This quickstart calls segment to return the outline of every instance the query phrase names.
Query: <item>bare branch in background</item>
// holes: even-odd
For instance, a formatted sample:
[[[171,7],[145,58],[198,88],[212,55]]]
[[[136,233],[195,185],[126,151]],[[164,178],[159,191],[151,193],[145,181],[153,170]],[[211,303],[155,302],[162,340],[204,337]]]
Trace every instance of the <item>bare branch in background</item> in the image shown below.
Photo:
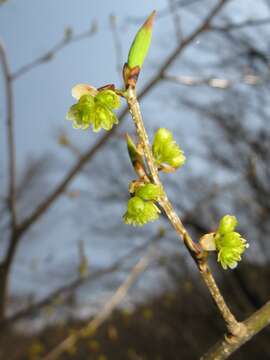
[[[18,240],[17,222],[16,203],[16,152],[14,134],[14,106],[13,91],[11,83],[10,71],[5,48],[0,40],[0,53],[1,61],[4,77],[6,92],[7,131],[7,144],[8,148],[7,152],[8,156],[8,194],[7,198],[8,202],[8,206],[10,213],[10,229],[9,242],[6,253],[4,256],[3,260],[0,264],[0,320],[4,317],[6,302],[6,297],[7,291],[9,270],[14,256],[16,247]]]
[[[58,345],[41,360],[50,360],[57,359],[62,353],[70,348],[73,348],[77,341],[81,338],[88,337],[92,335],[109,317],[118,305],[123,301],[132,285],[133,285],[138,278],[146,269],[149,265],[153,257],[153,248],[152,251],[148,251],[146,255],[141,258],[131,270],[128,276],[125,281],[121,284],[113,295],[105,304],[99,312],[89,322],[79,330],[74,333],[68,337]]]
[[[116,65],[117,72],[118,72],[121,78],[122,78],[122,68],[123,58],[121,41],[119,36],[117,24],[117,16],[113,14],[111,14],[109,19],[110,25],[113,41],[115,53]]]
[[[175,0],[174,8],[184,8],[189,7],[199,2],[202,2],[206,0],[183,0],[177,1]],[[171,12],[171,8],[170,7],[166,7],[166,8],[159,10],[158,14],[157,15],[157,20],[164,17],[168,16]],[[143,17],[139,16],[141,17],[129,17],[125,20],[129,23],[136,23],[134,24],[142,23],[145,19],[144,15]]]
[[[11,74],[11,80],[16,80],[16,79],[32,70],[36,67],[45,63],[53,59],[54,56],[60,51],[67,46],[77,42],[81,41],[90,37],[94,35],[97,31],[97,23],[94,21],[92,24],[90,29],[74,36],[71,28],[67,28],[65,33],[63,39],[56,43],[51,49],[47,51],[42,55],[27,64],[24,65]]]
[[[179,15],[177,12],[176,0],[168,0],[169,4],[169,7],[171,15],[172,20],[174,27],[176,38],[177,43],[180,43],[182,40],[183,36],[181,26],[181,20]]]
[[[227,89],[231,87],[240,83],[243,83],[250,86],[257,86],[262,85],[269,80],[256,75],[248,74],[242,76],[236,79],[227,79],[216,76],[213,76],[205,78],[200,78],[191,76],[183,75],[174,75],[164,74],[163,79],[187,86],[199,86],[206,85],[213,88],[222,89]]]
[[[222,26],[211,25],[211,30],[216,31],[222,32],[226,32],[241,29],[247,27],[256,27],[266,25],[270,25],[270,17],[265,17],[267,18],[256,19],[252,19],[244,21],[237,23],[233,23]]]
[[[125,265],[128,261],[133,259],[141,253],[146,251],[149,246],[157,245],[164,236],[164,231],[159,230],[157,234],[155,235],[145,243],[139,246],[137,246],[129,252],[123,256],[122,256],[110,266],[94,271],[90,271],[87,276],[82,277],[80,276],[76,279],[68,284],[64,285],[57,289],[41,300],[15,313],[0,323],[1,328],[14,324],[15,322],[33,314],[45,307],[51,305],[55,302],[60,298],[62,303],[75,291],[81,286],[86,283],[98,280],[107,275],[110,275],[119,270],[124,269]]]
[[[16,217],[16,153],[14,133],[14,100],[13,91],[11,83],[11,73],[5,49],[3,44],[0,39],[0,53],[2,68],[4,76],[6,96],[6,105],[7,119],[6,123],[7,129],[8,155],[8,193],[8,202],[10,210],[11,216],[11,228],[13,231],[16,227],[17,220]]]

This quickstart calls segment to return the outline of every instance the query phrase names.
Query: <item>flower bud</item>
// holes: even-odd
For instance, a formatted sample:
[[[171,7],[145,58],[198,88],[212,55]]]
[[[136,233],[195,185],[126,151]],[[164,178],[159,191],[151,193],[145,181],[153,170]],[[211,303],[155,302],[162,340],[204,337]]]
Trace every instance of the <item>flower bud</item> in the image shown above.
[[[218,231],[221,235],[226,234],[226,233],[234,231],[235,227],[237,226],[238,222],[236,217],[231,215],[225,215],[221,220],[219,224]]]
[[[148,183],[136,189],[135,195],[139,197],[144,200],[148,200],[157,201],[159,197],[161,197],[163,194],[162,186],[149,183]]]

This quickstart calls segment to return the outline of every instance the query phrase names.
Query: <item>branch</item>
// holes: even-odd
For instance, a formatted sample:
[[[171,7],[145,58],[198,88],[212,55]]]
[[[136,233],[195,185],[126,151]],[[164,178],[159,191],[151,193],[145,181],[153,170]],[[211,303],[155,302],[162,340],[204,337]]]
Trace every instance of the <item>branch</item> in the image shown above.
[[[121,41],[119,37],[117,25],[117,19],[116,15],[112,14],[111,14],[109,19],[112,36],[113,43],[115,52],[116,65],[116,69],[117,71],[120,75],[122,78],[122,48]]]
[[[140,275],[140,274],[144,272],[148,266],[150,262],[150,254],[148,254],[141,258],[131,270],[127,278],[119,287],[113,295],[109,300],[90,322],[83,327],[78,331],[69,336],[45,356],[42,360],[52,360],[56,359],[65,351],[73,347],[80,338],[88,337],[94,334],[94,333],[109,317],[112,313],[115,308],[123,301],[132,285],[133,285]]]
[[[214,279],[206,260],[207,256],[199,244],[194,242],[180,219],[176,213],[165,192],[160,198],[158,202],[164,211],[170,221],[176,232],[183,241],[187,249],[194,260],[206,285],[224,320],[227,326],[229,333],[235,337],[239,336],[245,330],[242,324],[237,321],[225,302],[223,297]],[[135,125],[139,141],[142,147],[150,174],[153,183],[162,187],[163,187],[158,174],[158,168],[156,167],[154,158],[144,125],[140,110],[139,104],[136,97],[136,90],[132,87],[128,87],[127,92],[126,99]]]
[[[266,25],[270,25],[270,17],[265,17],[267,18],[258,19],[254,20],[252,19],[244,21],[237,23],[233,23],[223,26],[215,26],[213,25],[209,28],[214,31],[224,32],[236,30],[247,27],[254,27]]]
[[[174,8],[180,8],[182,9],[193,5],[199,2],[202,2],[202,0],[181,0],[179,1],[175,1]],[[171,8],[168,6],[163,9],[159,10],[157,15],[156,18],[159,19],[160,19],[170,14],[171,12]],[[141,16],[135,17],[131,16],[133,17],[129,17],[125,20],[129,23],[134,23],[136,24],[141,23],[145,20],[145,16]]]
[[[215,345],[205,354],[201,358],[201,360],[221,360],[226,359],[233,353],[254,336],[268,325],[270,324],[270,300],[260,309],[256,312],[251,315],[248,319],[243,322],[246,328],[246,332],[244,336],[234,339],[234,341],[230,341],[226,336]]]
[[[97,30],[97,25],[94,21],[90,29],[86,31],[79,34],[73,36],[72,33],[68,34],[69,33],[65,34],[64,38],[57,43],[48,51],[47,51],[42,55],[30,62],[24,65],[18,69],[12,74],[11,75],[11,80],[16,80],[16,79],[30,71],[36,67],[49,61],[60,51],[64,48],[70,44],[78,42],[89,37],[90,37],[95,34]],[[66,30],[69,31],[69,29]],[[72,31],[71,28],[70,31]]]
[[[250,74],[244,75],[236,79],[228,79],[217,77],[210,76],[212,77],[201,78],[183,75],[174,75],[164,74],[163,79],[169,81],[186,86],[198,86],[205,85],[213,88],[222,89],[228,89],[237,84],[243,83],[249,86],[256,86],[264,84],[267,80],[263,79],[259,76]]]
[[[81,157],[60,183],[36,209],[32,213],[29,217],[24,220],[20,227],[21,229],[21,233],[23,233],[37,220],[43,215],[60,195],[64,192],[66,188],[76,175],[85,165],[89,161],[93,158],[98,151],[113,135],[117,131],[115,126],[111,131],[102,136],[93,147],[89,148]],[[198,36],[204,32],[208,31],[210,23],[215,16],[220,12],[223,7],[229,0],[220,0],[217,5],[208,15],[197,28],[193,31],[191,35],[185,38],[180,44],[163,63],[157,73],[144,87],[138,97],[138,99],[141,99],[147,95],[161,79],[166,71],[187,46],[191,44],[196,38]],[[119,114],[119,120],[123,120],[123,119],[128,112],[127,108]]]
[[[11,75],[6,53],[4,46],[0,39],[0,54],[5,83],[6,93],[6,101],[7,123],[8,164],[8,187],[8,203],[11,215],[11,228],[13,231],[16,227],[16,187],[15,183],[16,179],[16,153],[15,149],[14,128],[14,103],[13,92],[11,82]]]
[[[181,41],[183,37],[181,26],[181,23],[179,14],[177,12],[177,5],[175,1],[176,0],[168,0],[168,4],[172,20],[175,32],[176,39],[177,43],[181,42]]]

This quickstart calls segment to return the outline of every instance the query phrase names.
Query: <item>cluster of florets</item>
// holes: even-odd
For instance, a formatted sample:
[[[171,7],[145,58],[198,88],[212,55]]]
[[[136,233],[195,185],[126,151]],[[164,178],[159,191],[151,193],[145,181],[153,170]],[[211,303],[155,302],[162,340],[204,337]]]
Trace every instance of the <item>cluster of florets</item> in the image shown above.
[[[150,183],[148,183],[137,188],[133,197],[129,200],[126,213],[124,215],[124,220],[126,224],[130,224],[136,226],[140,226],[158,219],[160,211],[156,204],[163,193],[161,186]],[[153,155],[157,168],[162,171],[169,172],[175,171],[175,169],[181,167],[185,162],[185,157],[183,152],[174,140],[171,132],[165,128],[161,128],[155,133],[152,149]],[[130,158],[133,164],[138,158],[138,153],[135,145],[130,137],[128,136],[127,141],[128,149]],[[141,157],[139,161],[142,161]]]
[[[78,102],[71,106],[67,114],[67,119],[73,121],[73,128],[87,130],[92,124],[93,131],[97,133],[100,129],[111,130],[114,124],[118,124],[118,120],[113,110],[120,108],[120,98],[112,89],[104,89],[98,90],[88,85],[82,84],[78,84],[72,90],[72,96],[78,100]]]
[[[186,159],[183,152],[178,145],[174,140],[171,132],[165,128],[161,128],[155,133],[152,149],[155,160],[158,167],[165,171],[170,169],[175,169],[180,167],[184,165]]]
[[[241,256],[244,252],[249,246],[245,239],[243,239],[239,233],[234,231],[238,223],[236,217],[231,215],[225,215],[221,220],[217,231],[214,237],[217,253],[218,251],[218,261],[224,269],[230,268],[233,269],[237,266],[237,263],[241,260]]]
[[[155,221],[159,217],[160,211],[155,202],[163,195],[163,191],[161,186],[150,183],[139,186],[136,190],[133,197],[128,201],[127,210],[123,217],[125,223],[130,225],[137,226],[141,226],[149,222]]]

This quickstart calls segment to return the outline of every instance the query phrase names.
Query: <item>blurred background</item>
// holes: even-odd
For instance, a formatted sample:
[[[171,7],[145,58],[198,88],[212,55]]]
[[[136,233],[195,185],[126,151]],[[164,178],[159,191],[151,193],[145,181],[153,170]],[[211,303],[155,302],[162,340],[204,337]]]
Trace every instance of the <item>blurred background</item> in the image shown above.
[[[0,299],[0,359],[41,359],[71,333],[75,333],[101,311],[116,291],[134,271],[134,265],[141,259],[147,259],[147,266],[139,273],[120,305],[92,335],[81,340],[57,357],[65,359],[152,359],[197,359],[225,332],[224,325],[188,253],[165,218],[141,228],[134,228],[124,224],[122,219],[129,196],[128,185],[136,177],[130,164],[126,149],[125,132],[135,135],[131,119],[124,111],[124,102],[119,113],[120,125],[111,133],[74,130],[64,116],[72,103],[71,88],[78,83],[87,83],[97,87],[110,83],[122,86],[121,70],[136,31],[154,8],[157,12],[151,48],[138,83],[144,120],[151,139],[158,127],[165,127],[172,131],[188,159],[185,166],[175,173],[162,175],[165,187],[178,213],[195,239],[215,229],[220,218],[227,213],[235,214],[239,220],[239,230],[251,245],[238,268],[233,271],[220,269],[214,256],[209,260],[227,301],[239,319],[245,318],[269,298],[270,169],[269,72],[270,1],[234,0],[159,0],[143,1],[35,0],[1,0],[0,5],[0,52],[1,58],[0,91]],[[270,359],[270,333],[267,329],[231,357],[237,359]]]

